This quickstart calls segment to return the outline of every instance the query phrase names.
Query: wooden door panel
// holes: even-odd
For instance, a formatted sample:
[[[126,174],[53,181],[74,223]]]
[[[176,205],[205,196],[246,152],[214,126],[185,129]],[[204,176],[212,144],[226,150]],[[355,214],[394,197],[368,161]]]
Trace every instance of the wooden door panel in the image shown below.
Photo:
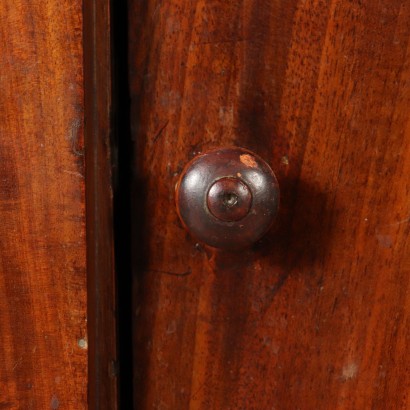
[[[135,305],[134,334],[135,408],[180,409],[409,409],[409,257],[410,142],[409,113],[410,100],[409,43],[410,4],[405,1],[255,1],[139,2],[130,0],[130,72],[132,130],[135,143],[134,244]],[[217,252],[199,245],[182,228],[174,208],[174,187],[183,166],[195,155],[208,149],[228,145],[242,146],[254,151],[269,162],[278,178],[281,190],[281,209],[275,229],[252,249],[238,253]]]
[[[0,237],[0,409],[84,409],[87,405],[87,356],[85,224],[84,192],[82,35],[82,1],[62,1],[0,2],[0,90]]]

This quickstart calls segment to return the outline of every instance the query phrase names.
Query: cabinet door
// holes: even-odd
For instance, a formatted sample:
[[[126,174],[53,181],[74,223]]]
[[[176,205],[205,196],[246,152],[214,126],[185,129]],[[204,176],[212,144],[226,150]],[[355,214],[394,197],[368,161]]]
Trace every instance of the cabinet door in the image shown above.
[[[0,1],[0,409],[117,409],[117,372],[116,316],[113,244],[110,137],[112,132],[109,2],[92,0]]]
[[[82,11],[82,1],[55,0],[45,1],[0,1],[0,409],[87,409],[87,319],[85,219],[84,200],[84,177]]]
[[[134,287],[133,292],[134,406],[139,409],[303,409],[409,409],[409,330],[410,128],[410,71],[409,40],[410,2],[398,0],[278,1],[129,1],[129,61],[132,137],[135,142],[133,212]],[[276,225],[257,245],[239,252],[218,251],[196,242],[181,226],[174,206],[174,188],[184,165],[198,153],[222,146],[240,146],[256,152],[271,165],[279,181],[282,201]]]

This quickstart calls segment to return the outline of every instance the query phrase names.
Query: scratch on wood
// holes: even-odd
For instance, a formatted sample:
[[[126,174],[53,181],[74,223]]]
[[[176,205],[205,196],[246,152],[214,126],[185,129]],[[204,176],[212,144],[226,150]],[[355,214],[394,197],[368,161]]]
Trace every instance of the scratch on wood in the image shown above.
[[[84,154],[84,150],[82,149],[78,149],[80,133],[79,132],[82,123],[80,119],[76,118],[71,122],[69,139],[71,143],[71,149],[74,155],[79,156],[83,156]]]
[[[407,217],[407,218],[397,221],[397,222],[385,225],[386,227],[397,226],[405,223],[410,222],[410,217]]]
[[[191,46],[204,45],[212,45],[229,44],[233,44],[243,42],[245,42],[249,40],[246,38],[233,38],[231,39],[222,40],[216,41],[202,41],[191,43]]]
[[[71,171],[67,170],[63,170],[63,172],[68,174],[82,178],[84,178],[84,176],[79,172]]]
[[[162,6],[162,1],[160,1],[157,5],[152,16],[152,21],[155,21],[158,14],[161,6]]]
[[[188,271],[180,273],[176,272],[167,271],[163,270],[152,269],[148,269],[148,271],[155,273],[157,273],[169,275],[173,276],[182,277],[190,275],[192,272],[190,268]]]
[[[169,122],[169,120],[167,120],[160,129],[156,132],[154,137],[153,140],[153,144],[155,144],[159,138],[162,134],[162,133],[167,126]]]
[[[23,357],[20,357],[16,362],[13,367],[13,371],[14,370],[22,363]]]
[[[203,382],[192,396],[193,401],[194,400],[198,397],[197,396],[201,391],[204,387],[205,386],[205,382]]]
[[[261,310],[263,312],[262,317],[266,315],[274,300],[276,295],[280,290],[288,279],[290,273],[290,269],[280,275],[276,282],[271,287],[268,293],[265,297],[263,303],[264,305]]]

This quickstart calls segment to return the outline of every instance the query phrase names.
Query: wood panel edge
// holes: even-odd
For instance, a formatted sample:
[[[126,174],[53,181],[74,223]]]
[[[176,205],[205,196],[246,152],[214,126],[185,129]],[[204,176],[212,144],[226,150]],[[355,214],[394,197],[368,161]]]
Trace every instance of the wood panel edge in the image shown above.
[[[85,123],[86,192],[87,250],[88,337],[89,349],[88,364],[89,368],[88,391],[88,405],[90,409],[118,409],[118,379],[117,308],[114,245],[113,184],[112,167],[113,163],[112,148],[112,117],[111,4],[109,0],[83,0],[83,20]]]

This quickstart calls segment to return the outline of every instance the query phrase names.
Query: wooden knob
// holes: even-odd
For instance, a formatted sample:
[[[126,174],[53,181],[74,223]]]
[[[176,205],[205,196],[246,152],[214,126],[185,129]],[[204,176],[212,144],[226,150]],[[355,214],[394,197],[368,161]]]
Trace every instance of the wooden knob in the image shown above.
[[[262,237],[271,226],[277,213],[279,204],[279,189],[276,177],[267,163],[254,153],[242,148],[222,148],[201,154],[188,163],[181,175],[176,187],[176,203],[179,216],[184,226],[197,240],[215,248],[230,249],[241,249],[251,245]]]

